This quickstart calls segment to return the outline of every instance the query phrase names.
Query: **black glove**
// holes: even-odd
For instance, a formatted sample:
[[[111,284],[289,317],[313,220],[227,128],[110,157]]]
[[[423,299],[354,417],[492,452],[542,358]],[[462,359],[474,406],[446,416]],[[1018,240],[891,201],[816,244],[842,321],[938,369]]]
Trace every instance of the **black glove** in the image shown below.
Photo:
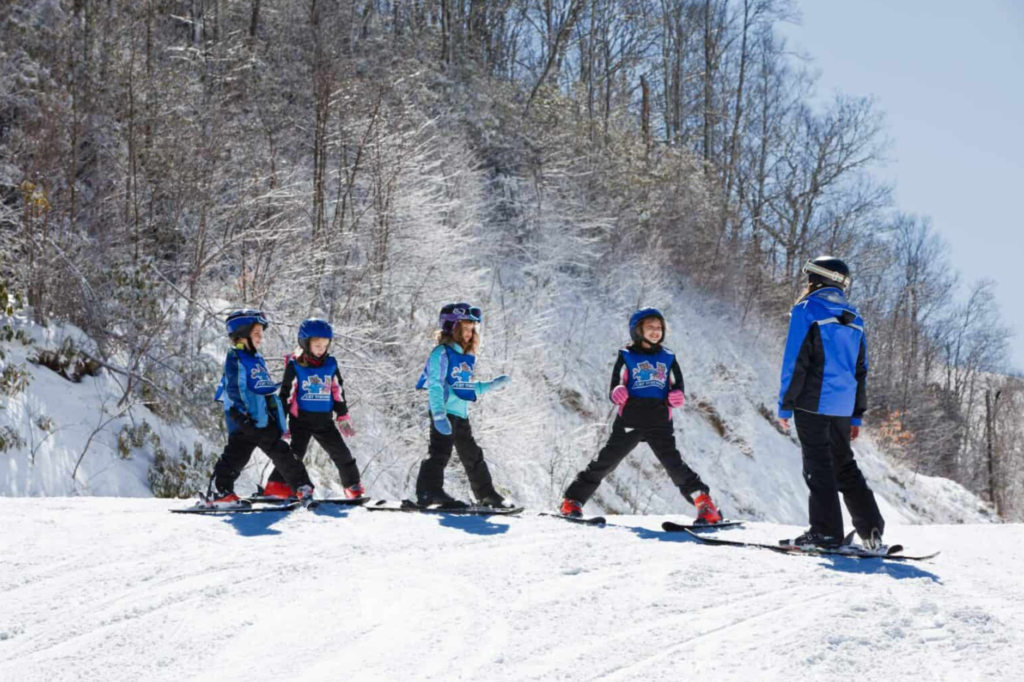
[[[228,411],[231,417],[239,427],[244,434],[251,435],[255,433],[257,429],[256,422],[248,415],[239,411],[237,408],[233,407]]]

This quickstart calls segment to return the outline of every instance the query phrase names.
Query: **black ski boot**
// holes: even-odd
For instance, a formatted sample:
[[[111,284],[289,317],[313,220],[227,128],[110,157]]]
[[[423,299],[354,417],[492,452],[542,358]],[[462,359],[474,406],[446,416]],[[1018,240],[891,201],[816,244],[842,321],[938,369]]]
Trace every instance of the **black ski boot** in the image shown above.
[[[841,541],[836,537],[823,535],[812,530],[808,530],[796,538],[792,539],[779,540],[780,546],[797,547],[816,547],[824,549],[834,549],[841,546]]]
[[[514,506],[506,501],[498,492],[492,492],[477,500],[477,505],[500,509],[508,509]]]
[[[433,492],[425,492],[417,493],[417,504],[422,507],[434,506],[444,509],[463,509],[469,506],[466,502],[454,498],[442,490]]]

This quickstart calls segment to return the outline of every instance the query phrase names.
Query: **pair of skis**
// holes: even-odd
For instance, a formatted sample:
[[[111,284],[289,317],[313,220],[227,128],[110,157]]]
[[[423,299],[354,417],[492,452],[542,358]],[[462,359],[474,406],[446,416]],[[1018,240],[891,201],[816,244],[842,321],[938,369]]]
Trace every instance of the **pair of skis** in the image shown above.
[[[217,507],[204,506],[202,498],[193,506],[180,509],[171,509],[171,513],[184,514],[214,515],[247,513],[284,513],[303,507],[311,509],[321,505],[332,505],[355,506],[362,505],[369,501],[369,497],[351,498],[326,498],[310,500],[306,502],[293,498],[281,498],[256,495],[229,506],[225,505]]]
[[[691,530],[697,532],[712,530],[718,530],[741,526],[743,522],[726,520],[715,524],[697,523],[685,525],[668,522],[662,524],[663,531],[672,532],[678,532],[684,530]],[[555,512],[540,512],[541,516],[557,518],[577,524],[595,526],[604,526],[608,522],[604,516],[571,516]]]
[[[437,504],[422,506],[410,500],[403,500],[399,502],[381,500],[364,507],[370,511],[388,511],[393,512],[426,513],[475,516],[509,516],[521,514],[524,510],[523,506],[495,507],[476,505],[470,505],[463,503],[459,505],[443,505]]]
[[[903,555],[903,545],[892,545],[876,551],[859,546],[847,543],[834,548],[813,546],[807,546],[772,544],[725,539],[703,535],[688,528],[682,528],[682,532],[686,533],[692,538],[704,544],[718,546],[744,547],[769,550],[779,553],[791,555],[818,556],[836,556],[860,559],[876,559],[902,562],[915,561],[924,561],[934,558],[939,552],[918,556]]]

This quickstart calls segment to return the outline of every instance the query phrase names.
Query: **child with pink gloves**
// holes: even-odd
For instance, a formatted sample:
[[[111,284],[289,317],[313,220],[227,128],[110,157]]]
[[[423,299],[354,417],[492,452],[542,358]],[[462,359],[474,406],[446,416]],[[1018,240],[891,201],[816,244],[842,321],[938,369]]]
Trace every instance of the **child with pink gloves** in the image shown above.
[[[681,492],[697,508],[697,523],[715,524],[723,520],[709,494],[709,489],[695,472],[684,462],[676,446],[672,418],[672,409],[684,407],[685,398],[682,372],[673,352],[660,344],[667,334],[664,316],[656,308],[642,308],[631,316],[629,326],[632,343],[620,350],[613,370],[610,395],[612,402],[619,406],[608,442],[584,471],[580,472],[566,491],[560,510],[566,516],[581,517],[583,506],[602,482],[640,442],[647,442]]]

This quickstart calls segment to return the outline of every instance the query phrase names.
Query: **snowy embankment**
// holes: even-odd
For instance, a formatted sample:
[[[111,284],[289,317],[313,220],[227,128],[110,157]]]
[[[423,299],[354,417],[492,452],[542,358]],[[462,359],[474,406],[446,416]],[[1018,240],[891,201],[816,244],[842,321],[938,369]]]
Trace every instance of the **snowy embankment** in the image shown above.
[[[629,680],[709,679],[1020,680],[1024,643],[1024,526],[892,526],[887,535],[913,552],[942,550],[937,559],[916,564],[784,556],[760,550],[705,546],[658,530],[664,517],[612,516],[606,528],[589,528],[532,515],[505,519],[459,518],[332,508],[234,517],[193,517],[168,514],[177,501],[82,498],[74,499],[0,499],[0,680],[57,682],[61,680],[317,679],[388,680]],[[792,534],[798,527],[753,523],[722,536],[772,540]]]
[[[82,495],[152,497],[147,475],[158,447],[173,456],[183,450],[192,453],[198,445],[209,453],[215,446],[186,425],[172,425],[140,404],[124,404],[125,377],[101,368],[96,375],[82,375],[76,382],[35,361],[42,351],[78,359],[77,348],[96,355],[95,343],[74,325],[54,323],[46,328],[30,323],[24,314],[12,318],[0,317],[1,327],[9,327],[24,336],[1,346],[0,370],[25,372],[26,386],[12,395],[0,395],[0,436],[7,443],[0,450],[0,497]],[[65,371],[73,376],[74,360]]]

